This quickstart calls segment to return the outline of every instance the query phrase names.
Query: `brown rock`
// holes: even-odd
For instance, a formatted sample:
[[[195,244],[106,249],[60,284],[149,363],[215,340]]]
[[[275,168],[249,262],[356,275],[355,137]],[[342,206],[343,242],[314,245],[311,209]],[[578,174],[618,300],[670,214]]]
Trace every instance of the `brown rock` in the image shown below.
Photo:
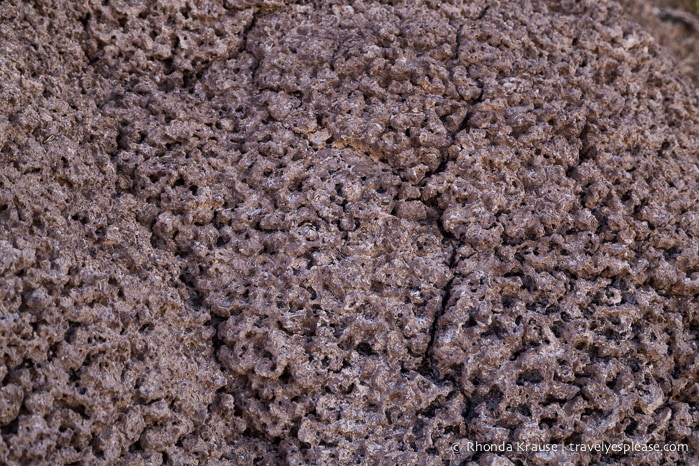
[[[697,461],[697,328],[699,322],[698,106],[696,88],[648,33],[628,20],[621,6],[608,1],[454,2],[309,2],[251,0],[218,2],[3,2],[0,6],[0,162],[0,464],[453,464],[691,464]],[[467,443],[687,443],[691,451],[645,453],[470,451]],[[641,20],[654,12],[640,7],[629,11]]]

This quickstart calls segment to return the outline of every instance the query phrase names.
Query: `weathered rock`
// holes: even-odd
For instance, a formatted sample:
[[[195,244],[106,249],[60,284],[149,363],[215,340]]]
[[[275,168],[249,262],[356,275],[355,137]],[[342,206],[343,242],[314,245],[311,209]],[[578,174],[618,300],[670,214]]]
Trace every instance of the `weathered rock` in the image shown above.
[[[688,464],[697,460],[699,283],[698,134],[697,92],[648,33],[628,21],[618,4],[605,1],[429,2],[296,2],[268,1],[187,2],[5,2],[1,4],[0,183],[0,462],[10,464],[581,464],[611,461],[633,464]],[[467,443],[688,443],[691,452],[472,452]]]

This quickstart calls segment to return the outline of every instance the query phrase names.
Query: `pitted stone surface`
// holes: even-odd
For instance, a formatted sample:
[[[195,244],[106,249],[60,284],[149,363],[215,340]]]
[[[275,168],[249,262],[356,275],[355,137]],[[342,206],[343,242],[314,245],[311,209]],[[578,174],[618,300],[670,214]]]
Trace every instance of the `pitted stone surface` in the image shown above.
[[[620,6],[608,1],[454,2],[278,2],[7,2],[0,5],[2,98],[0,126],[0,462],[10,464],[506,464],[693,464],[699,450],[699,399],[697,333],[699,326],[699,123],[697,92],[647,32],[627,20]],[[468,442],[555,443],[633,442],[689,445],[690,453],[611,454],[562,452],[558,454],[454,452],[453,446]]]

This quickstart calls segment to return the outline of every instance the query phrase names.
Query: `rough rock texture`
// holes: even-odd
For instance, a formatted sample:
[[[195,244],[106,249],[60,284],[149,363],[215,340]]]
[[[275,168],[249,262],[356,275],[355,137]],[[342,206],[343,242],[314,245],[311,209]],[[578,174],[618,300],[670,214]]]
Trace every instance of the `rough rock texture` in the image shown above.
[[[699,460],[699,210],[699,115],[696,89],[677,75],[667,54],[614,3],[595,0],[496,2],[335,2],[231,1],[65,2],[0,2],[0,464],[593,464],[692,464]],[[483,453],[453,450],[469,441],[555,443],[633,442],[689,445],[689,453]]]
[[[699,83],[699,0],[655,0],[651,2],[632,0],[620,0],[626,13],[646,30],[676,59],[675,69],[695,83]]]

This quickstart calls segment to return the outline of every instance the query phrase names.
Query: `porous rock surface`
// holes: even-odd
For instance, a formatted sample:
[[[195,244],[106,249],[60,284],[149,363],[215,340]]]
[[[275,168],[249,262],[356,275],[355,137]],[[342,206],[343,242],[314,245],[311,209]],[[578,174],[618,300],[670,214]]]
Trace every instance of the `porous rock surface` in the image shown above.
[[[675,60],[675,70],[696,83],[699,83],[699,3],[695,0],[654,0],[650,1],[618,0],[623,6],[625,13],[652,35]]]
[[[9,464],[640,464],[691,464],[698,459],[699,187],[697,94],[647,33],[626,20],[617,3],[593,0],[354,2],[225,1],[221,2],[37,1],[0,3],[0,381],[0,463]],[[688,443],[690,453],[484,453],[453,450],[465,442]]]

